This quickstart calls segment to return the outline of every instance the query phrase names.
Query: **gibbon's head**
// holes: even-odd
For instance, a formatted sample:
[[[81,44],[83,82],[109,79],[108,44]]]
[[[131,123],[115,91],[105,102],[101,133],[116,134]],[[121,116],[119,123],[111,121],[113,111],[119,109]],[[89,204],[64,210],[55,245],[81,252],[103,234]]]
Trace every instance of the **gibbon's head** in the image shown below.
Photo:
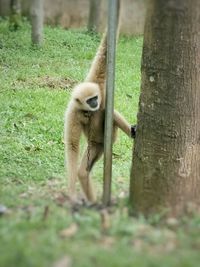
[[[85,82],[80,84],[75,87],[72,94],[72,98],[76,106],[76,108],[81,110],[88,111],[95,111],[99,109],[101,102],[101,97],[99,85],[95,83],[89,82]]]

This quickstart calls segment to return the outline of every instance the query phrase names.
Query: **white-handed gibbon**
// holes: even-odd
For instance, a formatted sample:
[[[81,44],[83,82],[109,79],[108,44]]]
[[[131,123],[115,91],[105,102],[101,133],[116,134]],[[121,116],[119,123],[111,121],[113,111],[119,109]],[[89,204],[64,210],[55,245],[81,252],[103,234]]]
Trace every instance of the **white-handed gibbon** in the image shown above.
[[[69,195],[72,200],[76,200],[76,182],[78,177],[87,200],[91,202],[95,202],[96,198],[91,182],[90,173],[96,161],[102,156],[104,147],[104,124],[105,102],[105,90],[106,68],[107,38],[107,32],[103,36],[103,37],[100,45],[89,72],[84,82],[77,85],[73,90],[72,95],[65,114],[64,137],[65,148],[66,166],[68,177]],[[129,136],[134,138],[135,134],[135,127],[130,125],[115,109],[114,113],[113,130],[113,143],[116,138],[117,128],[119,128]],[[85,135],[88,143],[86,150],[81,161],[80,166],[78,164],[80,138],[82,133]]]

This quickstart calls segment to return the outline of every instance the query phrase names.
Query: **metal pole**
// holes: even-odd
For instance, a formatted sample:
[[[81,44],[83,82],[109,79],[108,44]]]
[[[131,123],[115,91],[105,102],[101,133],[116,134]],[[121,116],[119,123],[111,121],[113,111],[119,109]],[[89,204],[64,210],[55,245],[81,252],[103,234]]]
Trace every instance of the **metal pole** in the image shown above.
[[[110,204],[111,196],[111,191],[112,169],[112,144],[113,122],[114,98],[115,71],[115,61],[116,39],[117,22],[118,12],[118,0],[108,0],[108,30],[107,53],[107,69],[106,92],[106,99],[105,118],[105,122],[104,145],[104,173],[103,196],[103,204],[106,206]]]

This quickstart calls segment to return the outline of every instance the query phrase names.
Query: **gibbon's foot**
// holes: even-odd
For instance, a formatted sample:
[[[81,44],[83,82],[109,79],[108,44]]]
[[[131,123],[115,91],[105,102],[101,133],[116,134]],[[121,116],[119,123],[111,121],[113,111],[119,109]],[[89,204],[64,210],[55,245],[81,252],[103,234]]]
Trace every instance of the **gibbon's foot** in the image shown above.
[[[131,125],[131,136],[134,140],[136,136],[137,126],[137,125]]]
[[[73,195],[69,195],[69,201],[72,206],[89,206],[94,205],[96,204],[96,200],[91,201],[86,198],[86,197],[81,194],[82,195],[74,194]]]
[[[74,196],[69,196],[69,202],[71,207],[80,207],[85,205],[85,199],[80,196],[76,195],[72,195]]]
[[[95,208],[97,207],[97,203],[95,203],[97,202],[93,203],[89,201],[84,197],[79,197],[81,196],[77,197],[75,200],[75,197],[72,201],[71,199],[70,202],[71,209],[73,212],[77,212],[82,208],[87,208],[92,209],[90,208]]]

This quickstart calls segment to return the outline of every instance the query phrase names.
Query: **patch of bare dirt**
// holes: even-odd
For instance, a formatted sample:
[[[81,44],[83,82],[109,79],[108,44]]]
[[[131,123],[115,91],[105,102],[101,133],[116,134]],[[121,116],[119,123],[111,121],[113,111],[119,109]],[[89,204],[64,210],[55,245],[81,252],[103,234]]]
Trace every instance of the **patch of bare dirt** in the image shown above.
[[[57,90],[61,89],[62,90],[68,90],[74,87],[75,84],[77,84],[77,81],[73,79],[66,77],[65,78],[61,77],[51,77],[47,75],[47,76],[40,77],[31,79],[18,79],[12,83],[13,89],[14,89],[20,85],[20,86],[25,87],[29,86],[33,87],[33,88],[37,86],[42,87],[48,87],[49,89],[53,89]]]
[[[70,89],[78,82],[70,78],[53,77],[47,76],[43,76],[45,77],[40,77],[38,82],[41,87],[48,87],[52,89],[64,89],[62,90]]]

